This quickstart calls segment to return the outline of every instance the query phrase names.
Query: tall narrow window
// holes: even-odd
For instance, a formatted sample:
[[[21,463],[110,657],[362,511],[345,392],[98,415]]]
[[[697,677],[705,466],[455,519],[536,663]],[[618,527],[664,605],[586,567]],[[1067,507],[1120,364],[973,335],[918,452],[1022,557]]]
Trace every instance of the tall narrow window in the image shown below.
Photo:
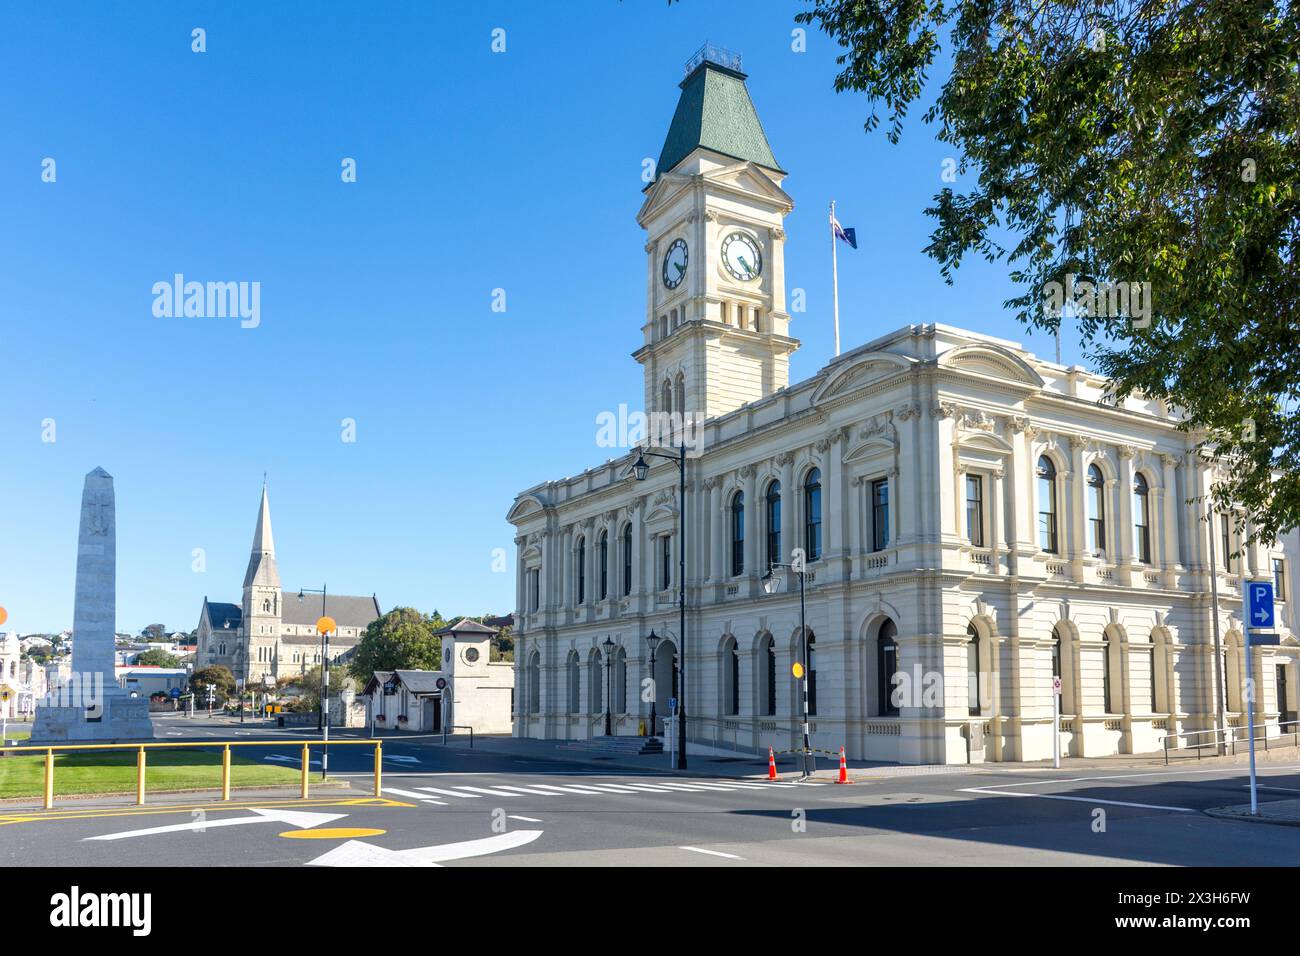
[[[1230,518],[1227,514],[1220,514],[1220,520],[1223,562],[1225,571],[1231,573],[1233,566],[1231,524]]]
[[[979,635],[977,630],[972,623],[967,630],[967,671],[968,693],[968,715],[977,716],[981,715],[980,681],[981,669]]]
[[[672,413],[672,386],[668,380],[663,383],[661,394],[661,404],[660,411],[666,413]]]
[[[672,553],[671,536],[665,535],[660,538],[661,565],[660,584],[660,590],[668,590],[672,583],[672,573],[671,569]]]
[[[604,686],[606,678],[602,653],[594,648],[589,657],[588,678],[588,713],[593,714],[602,712],[604,708]]]
[[[762,671],[764,676],[762,692],[763,708],[763,714],[769,716],[776,715],[776,661],[775,644],[773,638],[769,635],[764,638],[760,648]]]
[[[580,713],[581,709],[580,698],[580,668],[578,652],[571,649],[566,662],[566,675],[568,706],[568,711],[572,714]]]
[[[632,528],[630,523],[623,528],[622,543],[623,581],[623,595],[630,595],[632,588]]]
[[[600,565],[599,578],[599,599],[603,601],[608,598],[608,565],[609,553],[608,532],[602,531],[599,538],[598,555],[597,555]]]
[[[586,555],[585,537],[579,537],[575,557],[576,567],[575,571],[576,581],[576,603],[580,605],[585,602],[585,589],[586,579],[585,575]]]
[[[1278,558],[1272,558],[1272,568],[1274,579],[1274,595],[1276,601],[1281,602],[1286,601],[1286,585],[1285,560]]]
[[[766,495],[766,517],[767,563],[769,567],[781,562],[781,489],[779,481],[774,481],[769,484]]]
[[[1105,508],[1104,479],[1098,466],[1094,464],[1089,466],[1086,479],[1087,489],[1089,533],[1089,548],[1094,555],[1103,555],[1105,551]]]
[[[896,639],[897,629],[892,620],[886,619],[881,625],[877,640],[878,712],[880,716],[897,716],[901,711],[893,698],[894,683],[893,678],[898,669],[898,647]]]
[[[1058,553],[1056,470],[1050,458],[1043,456],[1039,459],[1037,468],[1038,484],[1038,516],[1040,548],[1043,552]]]
[[[816,659],[815,634],[809,630],[807,637],[807,645],[806,649],[807,655],[808,681],[808,714],[814,717],[817,713],[817,687],[816,678],[817,674]]]
[[[1102,654],[1103,702],[1104,712],[1108,714],[1115,713],[1112,683],[1112,657],[1113,641],[1108,633],[1103,633],[1102,642]]]
[[[536,568],[528,569],[528,604],[530,611],[536,612],[539,608],[540,602],[540,569]]]
[[[738,645],[734,638],[728,638],[723,644],[723,666],[725,667],[723,689],[724,693],[723,702],[723,713],[736,716],[739,712],[739,654]]]
[[[821,486],[819,469],[814,468],[807,475],[804,486],[805,536],[805,556],[807,560],[814,561],[820,559],[822,538],[821,517]]]
[[[1159,712],[1158,706],[1156,654],[1157,649],[1154,643],[1147,649],[1148,661],[1148,670],[1150,681],[1150,709],[1153,714]]]
[[[872,514],[873,523],[872,534],[872,551],[881,551],[888,547],[889,539],[889,484],[887,479],[882,479],[871,482]]]
[[[733,496],[730,510],[731,518],[731,575],[737,575],[742,574],[744,570],[744,493],[738,490]]]
[[[1133,493],[1133,514],[1134,552],[1137,560],[1148,565],[1151,561],[1150,532],[1149,490],[1147,481],[1141,473],[1137,473],[1134,478]]]
[[[539,652],[534,651],[530,658],[526,672],[526,705],[528,714],[537,714],[540,710],[540,656]]]
[[[966,528],[969,541],[973,547],[984,547],[984,512],[982,476],[974,475],[966,475]]]

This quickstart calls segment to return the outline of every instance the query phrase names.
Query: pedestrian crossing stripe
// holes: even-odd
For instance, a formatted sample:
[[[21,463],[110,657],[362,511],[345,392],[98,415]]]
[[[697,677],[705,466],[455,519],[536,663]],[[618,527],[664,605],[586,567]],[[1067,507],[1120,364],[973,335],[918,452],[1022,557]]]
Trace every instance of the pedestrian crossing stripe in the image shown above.
[[[467,799],[479,799],[484,796],[509,797],[524,795],[547,797],[568,794],[592,796],[655,793],[665,794],[688,793],[732,792],[738,789],[763,790],[791,788],[797,785],[792,783],[761,783],[730,781],[722,783],[693,780],[689,783],[656,780],[655,784],[576,784],[556,785],[532,783],[528,786],[505,784],[495,784],[488,786],[452,785],[448,788],[417,786],[410,790],[384,786],[384,792],[430,804],[445,806],[448,798]]]

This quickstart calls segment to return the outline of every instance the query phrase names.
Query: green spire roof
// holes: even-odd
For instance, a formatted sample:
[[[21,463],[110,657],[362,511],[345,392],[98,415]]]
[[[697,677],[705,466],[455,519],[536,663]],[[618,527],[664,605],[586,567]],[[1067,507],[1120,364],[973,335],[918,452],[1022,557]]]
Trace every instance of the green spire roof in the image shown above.
[[[699,146],[735,159],[747,161],[784,173],[775,159],[744,82],[747,74],[704,58],[679,85],[682,91],[656,170],[667,173]]]

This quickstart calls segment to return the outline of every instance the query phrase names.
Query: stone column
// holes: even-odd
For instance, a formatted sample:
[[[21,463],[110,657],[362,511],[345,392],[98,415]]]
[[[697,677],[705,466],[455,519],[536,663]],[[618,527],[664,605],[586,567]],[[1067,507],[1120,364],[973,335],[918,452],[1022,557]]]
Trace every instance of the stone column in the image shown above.
[[[709,557],[710,577],[716,583],[724,582],[729,572],[729,567],[723,557],[723,542],[724,528],[726,524],[722,496],[722,486],[723,480],[721,476],[716,476],[710,479],[708,499]]]
[[[1083,455],[1089,440],[1088,436],[1069,436],[1071,456],[1072,487],[1067,501],[1063,503],[1069,510],[1071,573],[1075,581],[1083,581],[1083,561],[1088,545],[1085,532],[1086,494],[1086,473]]]
[[[800,491],[795,487],[794,470],[794,452],[785,452],[775,460],[780,468],[781,494],[781,563],[789,563],[792,548],[802,546],[798,540],[797,517],[800,505]]]
[[[1126,445],[1119,448],[1118,508],[1115,512],[1118,516],[1114,536],[1118,567],[1125,571],[1130,571],[1133,560],[1133,533],[1132,492],[1134,480],[1134,467],[1133,463],[1135,448]],[[1129,579],[1126,574],[1120,583],[1128,584]]]
[[[755,491],[756,487],[756,467],[751,464],[743,467],[739,472],[742,477],[745,507],[744,516],[744,569],[747,576],[752,577],[763,572],[759,567],[758,529],[759,525],[758,519],[759,505]]]
[[[989,524],[990,570],[994,573],[999,573],[1001,569],[1001,553],[1006,536],[1004,514],[1004,468],[998,467],[992,470],[989,509]]]
[[[1180,460],[1175,456],[1166,454],[1159,456],[1163,467],[1162,508],[1162,517],[1163,563],[1166,574],[1166,586],[1173,586],[1173,576],[1175,569],[1181,565],[1179,550],[1179,506],[1176,469]]]
[[[562,562],[562,576],[557,589],[557,605],[562,611],[573,606],[575,593],[574,588],[574,554],[575,534],[573,524],[564,528],[561,547],[563,551]]]
[[[826,466],[828,499],[823,510],[823,521],[825,529],[825,556],[831,559],[844,556],[844,523],[847,511],[844,500],[843,452],[846,430],[841,428],[835,430],[825,439],[827,468]]]

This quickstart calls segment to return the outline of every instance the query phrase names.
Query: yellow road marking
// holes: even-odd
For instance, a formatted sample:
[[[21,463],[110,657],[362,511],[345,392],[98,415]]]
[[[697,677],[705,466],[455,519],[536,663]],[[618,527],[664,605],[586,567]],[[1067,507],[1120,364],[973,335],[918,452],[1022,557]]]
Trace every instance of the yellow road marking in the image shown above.
[[[343,839],[376,836],[386,833],[385,829],[367,828],[320,828],[316,829],[293,830],[280,833],[279,837],[294,839]]]
[[[124,817],[188,812],[196,810],[214,811],[247,808],[291,808],[331,806],[371,806],[405,808],[414,808],[414,804],[374,797],[342,800],[338,799],[250,801],[171,805],[143,809],[135,807],[111,808],[90,808],[78,811],[35,811],[19,814],[0,814],[0,826],[21,823]]]

